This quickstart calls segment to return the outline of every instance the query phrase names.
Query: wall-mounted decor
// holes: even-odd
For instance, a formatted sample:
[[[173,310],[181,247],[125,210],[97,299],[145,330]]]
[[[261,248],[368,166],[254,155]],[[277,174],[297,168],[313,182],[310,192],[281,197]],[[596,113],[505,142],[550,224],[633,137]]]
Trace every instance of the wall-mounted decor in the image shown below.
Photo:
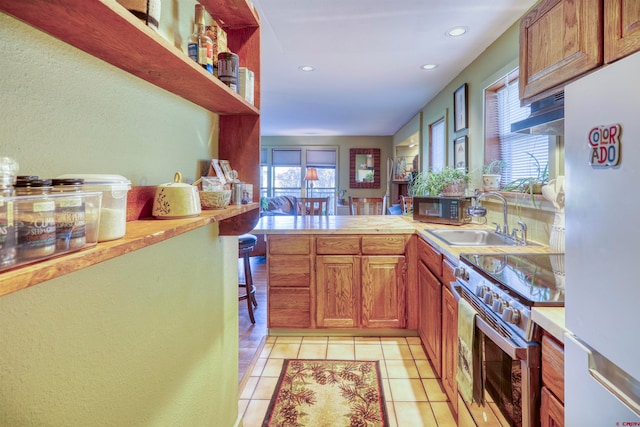
[[[352,148],[350,151],[350,188],[380,188],[380,178],[381,174],[380,159],[380,149],[362,149]]]
[[[468,139],[467,135],[456,138],[454,141],[454,164],[456,169],[467,169],[467,143]]]
[[[467,128],[468,126],[468,119],[467,115],[468,111],[467,92],[467,84],[465,83],[454,92],[454,131],[457,132]]]

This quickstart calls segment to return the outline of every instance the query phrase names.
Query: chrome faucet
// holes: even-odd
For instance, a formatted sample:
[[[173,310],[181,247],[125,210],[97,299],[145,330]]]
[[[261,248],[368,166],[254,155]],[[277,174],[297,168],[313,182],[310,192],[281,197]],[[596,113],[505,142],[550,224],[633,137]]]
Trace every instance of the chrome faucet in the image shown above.
[[[469,207],[467,210],[467,214],[474,217],[482,216],[486,216],[486,208],[477,205],[483,199],[487,197],[492,196],[498,199],[502,202],[503,206],[503,225],[501,232],[498,224],[496,224],[496,232],[501,233],[507,236],[509,235],[508,219],[507,210],[507,202],[505,198],[500,193],[494,192],[487,192],[480,194],[478,190],[476,189],[473,206]]]

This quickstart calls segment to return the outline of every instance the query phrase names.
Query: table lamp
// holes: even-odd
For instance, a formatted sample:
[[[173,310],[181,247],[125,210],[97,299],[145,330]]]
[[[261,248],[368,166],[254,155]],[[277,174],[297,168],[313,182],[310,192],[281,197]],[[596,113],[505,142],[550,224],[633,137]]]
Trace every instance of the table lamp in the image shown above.
[[[317,169],[313,167],[309,167],[308,169],[307,167],[305,178],[304,178],[311,190],[312,192],[313,186],[313,181],[317,181],[319,180],[317,172]],[[312,198],[312,193],[311,196]]]

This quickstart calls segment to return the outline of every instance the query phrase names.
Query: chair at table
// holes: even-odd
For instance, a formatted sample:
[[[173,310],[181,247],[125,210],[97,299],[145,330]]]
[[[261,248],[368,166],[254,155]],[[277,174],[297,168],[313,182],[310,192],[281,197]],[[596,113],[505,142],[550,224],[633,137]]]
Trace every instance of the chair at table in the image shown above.
[[[349,196],[349,207],[350,215],[385,215],[385,198],[356,197]]]
[[[298,198],[298,214],[304,216],[324,216],[328,215],[328,209],[329,197],[321,197],[317,198],[309,197],[303,198]]]
[[[406,196],[402,195],[404,196],[401,196],[401,200],[402,210],[403,214],[407,214],[412,213],[413,209],[413,204],[412,197]]]

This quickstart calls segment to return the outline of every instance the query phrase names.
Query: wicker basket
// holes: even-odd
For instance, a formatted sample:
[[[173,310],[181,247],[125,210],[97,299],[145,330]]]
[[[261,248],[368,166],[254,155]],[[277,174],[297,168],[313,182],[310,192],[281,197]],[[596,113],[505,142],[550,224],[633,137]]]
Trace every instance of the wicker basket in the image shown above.
[[[231,190],[217,190],[213,191],[201,191],[199,192],[201,204],[202,209],[222,209],[229,205],[231,197]]]

